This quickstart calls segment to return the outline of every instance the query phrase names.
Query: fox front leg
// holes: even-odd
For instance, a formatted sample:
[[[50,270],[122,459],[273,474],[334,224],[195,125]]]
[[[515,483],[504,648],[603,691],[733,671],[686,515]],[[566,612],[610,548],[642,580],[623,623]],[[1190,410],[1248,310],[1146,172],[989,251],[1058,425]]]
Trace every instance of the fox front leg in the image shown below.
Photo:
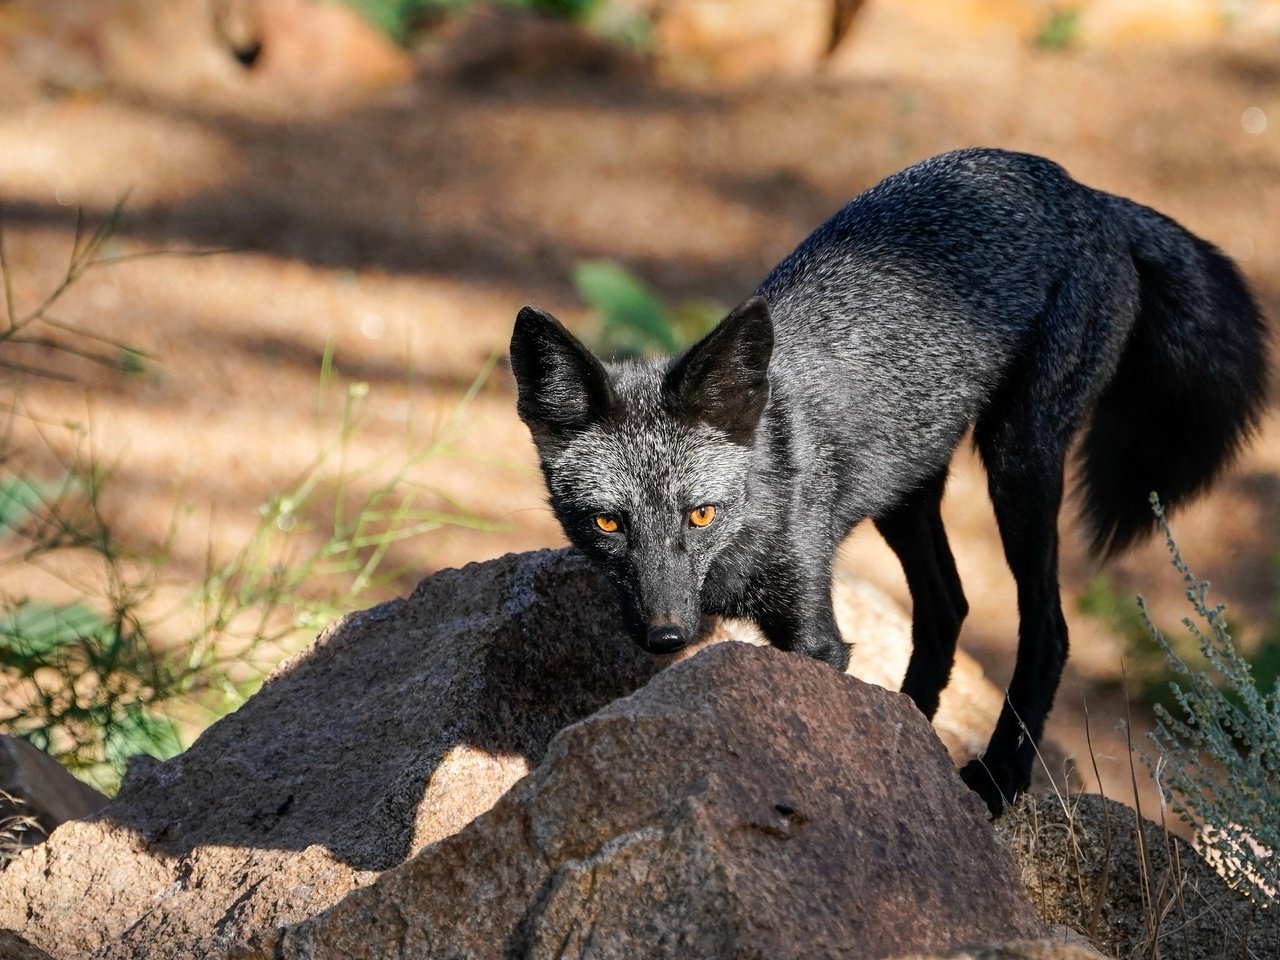
[[[782,576],[771,579],[768,586],[758,591],[753,603],[746,613],[755,620],[771,644],[781,649],[798,652],[828,664],[843,673],[848,665],[850,649],[841,638],[834,613],[829,569],[825,577],[816,576],[799,581]]]

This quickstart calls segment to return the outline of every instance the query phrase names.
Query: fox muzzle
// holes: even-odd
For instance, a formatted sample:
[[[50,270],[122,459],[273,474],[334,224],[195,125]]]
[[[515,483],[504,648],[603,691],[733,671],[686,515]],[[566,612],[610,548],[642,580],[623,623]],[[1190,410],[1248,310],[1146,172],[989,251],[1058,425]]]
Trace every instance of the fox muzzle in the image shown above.
[[[636,551],[623,575],[613,580],[618,592],[623,620],[629,634],[640,648],[657,655],[671,654],[685,647],[697,637],[701,613],[698,598],[700,583],[687,555],[670,551]]]
[[[639,643],[641,647],[654,654],[668,654],[676,652],[687,645],[688,639],[684,630],[678,626],[671,624],[653,626]]]

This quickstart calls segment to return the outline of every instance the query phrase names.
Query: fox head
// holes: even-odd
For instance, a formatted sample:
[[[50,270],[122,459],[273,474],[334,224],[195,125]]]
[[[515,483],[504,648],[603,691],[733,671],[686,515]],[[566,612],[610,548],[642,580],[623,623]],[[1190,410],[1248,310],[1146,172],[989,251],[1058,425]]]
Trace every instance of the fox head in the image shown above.
[[[518,389],[518,413],[533,434],[553,510],[570,540],[593,560],[617,590],[625,625],[638,645],[654,653],[673,653],[696,637],[704,608],[703,594],[709,568],[743,533],[748,516],[748,480],[757,430],[770,395],[768,368],[773,346],[773,329],[766,302],[757,296],[730,313],[708,335],[681,355],[663,359],[603,364],[553,316],[529,306],[517,316],[509,353]]]

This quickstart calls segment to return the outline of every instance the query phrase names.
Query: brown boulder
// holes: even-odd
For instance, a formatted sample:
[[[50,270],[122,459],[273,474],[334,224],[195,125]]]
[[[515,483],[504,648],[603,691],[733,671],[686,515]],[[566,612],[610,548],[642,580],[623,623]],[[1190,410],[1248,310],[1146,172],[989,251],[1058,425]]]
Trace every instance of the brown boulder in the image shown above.
[[[910,615],[882,591],[838,566],[833,577],[833,601],[841,635],[853,644],[847,673],[892,691],[899,691],[912,650]],[[983,751],[1003,705],[1004,694],[988,680],[978,662],[962,650],[957,650],[948,686],[944,689],[932,726],[958,767]],[[1079,783],[1072,764],[1058,745],[1046,739],[1039,744],[1040,759],[1032,770],[1032,789],[1043,791]],[[756,626],[748,621],[732,620],[717,624],[705,643],[734,639],[760,645],[767,643]]]
[[[309,917],[371,877],[335,860],[318,846],[293,854],[247,847],[202,846],[184,854],[105,819],[65,823],[47,842],[28,851],[5,871],[0,888],[0,926],[8,926],[60,960],[89,956],[127,960],[150,957],[183,958],[200,956],[209,945],[234,942],[248,931]]]
[[[348,5],[314,0],[117,0],[97,5],[99,21],[92,27],[101,73],[112,85],[158,99],[275,116],[294,116],[299,110],[325,112],[346,108],[386,88],[404,83],[412,76],[412,60]]]
[[[463,831],[425,850],[313,920],[260,938],[242,957],[352,960],[382,957],[760,957],[893,957],[909,949],[940,951],[969,943],[1044,936],[1007,853],[998,843],[979,801],[967,791],[931,729],[907,699],[782,651],[733,643],[716,645],[660,674],[643,689],[560,733],[537,770]]]
[[[1104,955],[1085,945],[1059,940],[1046,939],[1033,941],[1018,941],[997,945],[963,948],[942,954],[914,954],[895,958],[895,960],[1105,960]]]
[[[911,652],[911,618],[890,598],[869,583],[838,567],[833,577],[833,602],[842,636],[853,645],[847,673],[895,692],[900,688]],[[1003,694],[985,676],[980,665],[964,651],[957,651],[954,667],[933,722],[936,731],[954,761],[960,765],[984,749],[1003,703]],[[706,643],[733,639],[760,645],[767,643],[756,626],[748,621],[730,620],[716,625]]]
[[[1258,907],[1228,886],[1191,846],[1158,824],[1139,817],[1132,808],[1098,795],[1028,797],[1000,821],[998,831],[1017,857],[1032,900],[1046,922],[1073,928],[1111,956],[1166,956],[1189,960],[1216,958],[1280,958],[1280,911]]]

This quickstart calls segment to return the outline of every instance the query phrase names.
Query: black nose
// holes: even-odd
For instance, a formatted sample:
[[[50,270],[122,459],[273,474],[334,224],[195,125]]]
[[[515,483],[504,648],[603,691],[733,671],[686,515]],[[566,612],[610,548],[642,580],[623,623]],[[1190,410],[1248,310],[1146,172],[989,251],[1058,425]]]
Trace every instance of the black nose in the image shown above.
[[[656,626],[648,631],[643,645],[650,653],[663,654],[675,652],[686,645],[686,639],[684,633],[679,627],[672,625]]]

